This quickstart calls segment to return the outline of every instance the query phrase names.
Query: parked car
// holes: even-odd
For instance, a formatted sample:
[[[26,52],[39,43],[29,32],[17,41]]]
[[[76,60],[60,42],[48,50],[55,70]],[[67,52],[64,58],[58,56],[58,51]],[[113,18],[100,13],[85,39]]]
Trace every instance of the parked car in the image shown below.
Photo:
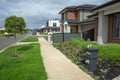
[[[48,35],[52,35],[54,33],[52,32],[48,32]]]
[[[6,36],[14,36],[14,33],[10,33],[6,32],[3,34]]]

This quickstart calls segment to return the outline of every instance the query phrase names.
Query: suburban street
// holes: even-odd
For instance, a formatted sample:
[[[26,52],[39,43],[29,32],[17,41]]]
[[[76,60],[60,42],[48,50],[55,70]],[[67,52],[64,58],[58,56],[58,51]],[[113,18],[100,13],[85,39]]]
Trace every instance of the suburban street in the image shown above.
[[[10,45],[14,43],[14,36],[7,37],[3,36],[5,37],[0,37],[0,51]],[[31,35],[29,34],[18,34],[17,37],[17,41],[25,37]]]

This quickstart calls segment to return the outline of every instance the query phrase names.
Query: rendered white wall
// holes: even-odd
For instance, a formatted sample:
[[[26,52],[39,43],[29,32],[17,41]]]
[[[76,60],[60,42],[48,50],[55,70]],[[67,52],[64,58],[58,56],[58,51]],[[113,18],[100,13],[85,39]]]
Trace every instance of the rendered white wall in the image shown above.
[[[56,23],[56,27],[60,27],[60,21],[58,20],[49,20],[48,22],[48,26],[49,26],[53,27],[53,23]]]
[[[86,17],[92,14],[91,12],[84,12],[84,16],[83,20],[88,19],[88,17]]]
[[[92,12],[85,11],[81,10],[80,15],[80,21],[82,21],[86,19],[88,19],[88,17],[86,17],[92,14]]]
[[[113,7],[104,11],[104,15],[106,15],[114,13],[120,12],[120,4],[119,2],[119,6]]]
[[[97,39],[99,44],[102,44],[107,43],[108,31],[108,16],[104,16],[104,11],[98,13],[100,14],[97,16],[99,16],[98,23],[98,39]]]
[[[70,33],[70,25],[65,26],[64,24],[64,33]]]

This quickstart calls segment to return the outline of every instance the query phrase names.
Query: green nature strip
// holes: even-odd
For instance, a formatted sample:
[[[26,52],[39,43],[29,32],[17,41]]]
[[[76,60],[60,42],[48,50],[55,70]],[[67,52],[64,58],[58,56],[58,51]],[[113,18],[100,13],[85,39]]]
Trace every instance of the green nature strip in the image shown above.
[[[5,51],[0,54],[0,80],[47,80],[47,74],[46,74],[44,66],[41,55],[40,54],[40,45],[38,44],[30,44],[26,45],[21,45],[17,47],[17,51],[19,55],[19,57],[12,57],[11,55],[15,54],[14,53],[14,46],[12,47],[7,48]]]
[[[5,35],[1,33],[0,32],[0,37]]]
[[[37,42],[38,40],[37,36],[30,36],[20,41],[21,42]]]

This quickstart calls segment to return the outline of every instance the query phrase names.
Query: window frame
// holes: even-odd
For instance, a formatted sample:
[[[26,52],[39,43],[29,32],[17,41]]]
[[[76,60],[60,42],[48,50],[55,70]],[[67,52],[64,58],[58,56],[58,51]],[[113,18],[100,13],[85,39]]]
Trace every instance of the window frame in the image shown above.
[[[120,39],[120,13],[118,13],[114,15],[113,26],[113,38],[116,39]],[[118,31],[116,31],[117,29],[118,27]]]
[[[55,22],[53,22],[53,27],[57,27],[57,23]]]

